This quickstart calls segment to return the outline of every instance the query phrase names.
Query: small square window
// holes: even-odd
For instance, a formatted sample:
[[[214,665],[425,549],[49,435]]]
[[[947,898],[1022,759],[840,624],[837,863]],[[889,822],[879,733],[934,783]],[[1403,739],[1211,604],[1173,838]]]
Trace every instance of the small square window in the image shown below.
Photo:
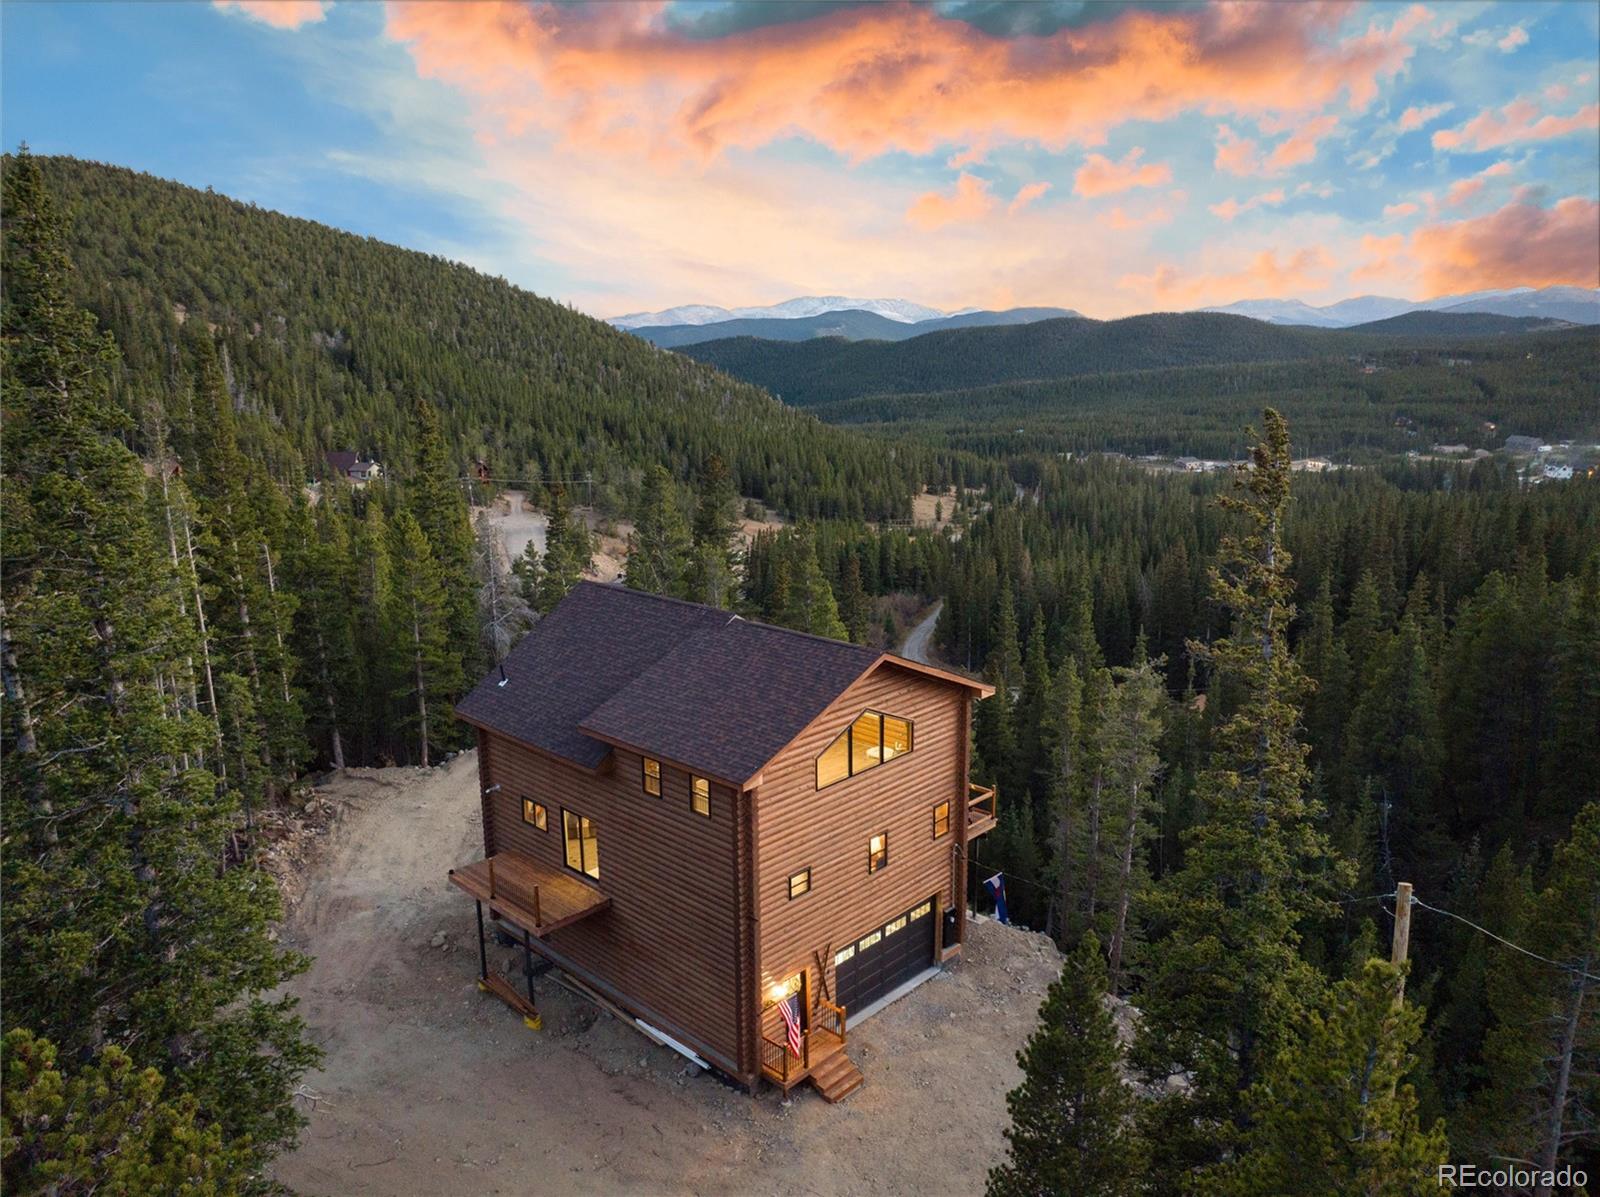
[[[870,837],[869,846],[869,874],[875,873],[885,867],[887,863],[887,831]]]
[[[547,812],[544,805],[527,798],[522,799],[522,816],[524,822],[542,831],[547,830]]]
[[[661,773],[660,761],[649,758],[643,758],[642,771],[643,791],[652,796],[660,797],[662,792]]]
[[[709,817],[710,813],[710,796],[708,779],[696,776],[691,778],[691,808],[695,813]]]
[[[795,899],[809,892],[811,888],[811,870],[807,868],[790,876],[788,882],[790,899]]]
[[[950,807],[947,801],[935,805],[933,812],[933,836],[936,840],[948,833],[950,829]]]

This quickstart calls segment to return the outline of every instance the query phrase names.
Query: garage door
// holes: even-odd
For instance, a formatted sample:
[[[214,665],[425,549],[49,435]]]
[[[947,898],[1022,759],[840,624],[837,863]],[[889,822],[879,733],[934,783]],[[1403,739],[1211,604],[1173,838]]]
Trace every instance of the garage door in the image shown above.
[[[852,1014],[933,965],[935,917],[931,898],[869,932],[835,954],[837,1001]]]

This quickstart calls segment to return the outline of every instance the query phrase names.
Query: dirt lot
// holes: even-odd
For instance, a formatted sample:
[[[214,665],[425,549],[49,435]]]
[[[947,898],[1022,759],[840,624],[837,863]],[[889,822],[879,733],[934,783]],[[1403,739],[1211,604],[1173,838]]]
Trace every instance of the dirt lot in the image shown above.
[[[989,923],[972,924],[966,960],[850,1032],[851,1053],[867,1077],[865,1086],[838,1107],[802,1087],[786,1102],[772,1089],[753,1100],[570,994],[549,975],[536,982],[546,1029],[532,1033],[500,1002],[479,993],[472,905],[446,882],[446,870],[481,851],[475,759],[468,753],[437,769],[353,770],[319,790],[336,817],[282,933],[286,942],[316,955],[316,964],[291,986],[326,1057],[324,1069],[307,1079],[309,1122],[298,1150],[278,1161],[276,1177],[304,1194],[679,1194],[975,1194],[1003,1147],[1004,1093],[1019,1079],[1013,1056],[1032,1026],[1040,997],[1060,965],[1046,938]],[[495,951],[490,967],[520,971],[511,952]]]

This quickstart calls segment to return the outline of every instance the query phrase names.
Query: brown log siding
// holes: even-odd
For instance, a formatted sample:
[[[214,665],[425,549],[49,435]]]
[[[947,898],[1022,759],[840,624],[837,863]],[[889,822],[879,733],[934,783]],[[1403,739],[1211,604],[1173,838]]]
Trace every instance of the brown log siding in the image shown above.
[[[612,899],[611,909],[550,935],[549,943],[558,953],[620,995],[643,1016],[733,1073],[750,1071],[749,1048],[741,1041],[740,992],[749,988],[738,976],[739,959],[751,953],[738,942],[746,905],[737,882],[740,863],[736,829],[743,818],[734,790],[713,781],[709,818],[690,810],[690,775],[663,763],[661,798],[642,792],[640,756],[618,749],[614,768],[600,775],[585,772],[492,732],[480,732],[480,773],[483,787],[502,787],[485,801],[485,852],[515,851],[563,868],[562,808],[598,821],[599,888]],[[543,802],[548,812],[548,830],[542,832],[522,821],[522,798]]]
[[[956,687],[885,665],[855,683],[763,771],[757,802],[760,825],[758,869],[759,985],[763,1005],[769,987],[805,968],[813,996],[836,995],[832,954],[854,939],[934,895],[942,910],[961,897],[953,888],[959,822],[965,815],[964,693]],[[816,787],[815,762],[819,753],[866,708],[909,719],[914,723],[912,753],[820,791]],[[868,838],[886,829],[889,837],[887,867],[868,875]],[[942,800],[951,803],[951,833],[933,839],[933,808]],[[812,891],[792,901],[788,896],[788,876],[809,866]],[[761,1018],[764,1033],[781,1039],[781,1020],[769,1009]]]

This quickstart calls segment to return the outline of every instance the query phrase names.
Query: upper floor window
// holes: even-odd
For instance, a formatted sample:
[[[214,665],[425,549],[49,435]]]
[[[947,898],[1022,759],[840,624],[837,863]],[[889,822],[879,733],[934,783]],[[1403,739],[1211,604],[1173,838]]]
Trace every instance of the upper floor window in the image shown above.
[[[542,831],[547,830],[547,812],[545,806],[528,798],[522,798],[522,813],[524,822]]]
[[[948,833],[950,829],[950,805],[947,800],[936,805],[933,812],[933,838],[937,839]]]
[[[567,866],[592,878],[599,880],[598,849],[598,833],[596,820],[562,809],[565,856]]]
[[[642,761],[642,780],[644,793],[660,798],[662,791],[661,765],[659,761],[645,756]]]
[[[691,808],[695,813],[709,817],[710,813],[710,792],[708,779],[692,775],[691,782]]]
[[[887,831],[870,837],[869,844],[869,874],[875,873],[886,866],[888,857],[887,848]]]
[[[788,882],[789,897],[791,900],[800,897],[811,890],[811,871],[809,867],[789,876]]]
[[[818,789],[823,788],[864,772],[910,751],[912,747],[912,725],[909,720],[869,710],[864,712],[819,755],[816,764]]]

